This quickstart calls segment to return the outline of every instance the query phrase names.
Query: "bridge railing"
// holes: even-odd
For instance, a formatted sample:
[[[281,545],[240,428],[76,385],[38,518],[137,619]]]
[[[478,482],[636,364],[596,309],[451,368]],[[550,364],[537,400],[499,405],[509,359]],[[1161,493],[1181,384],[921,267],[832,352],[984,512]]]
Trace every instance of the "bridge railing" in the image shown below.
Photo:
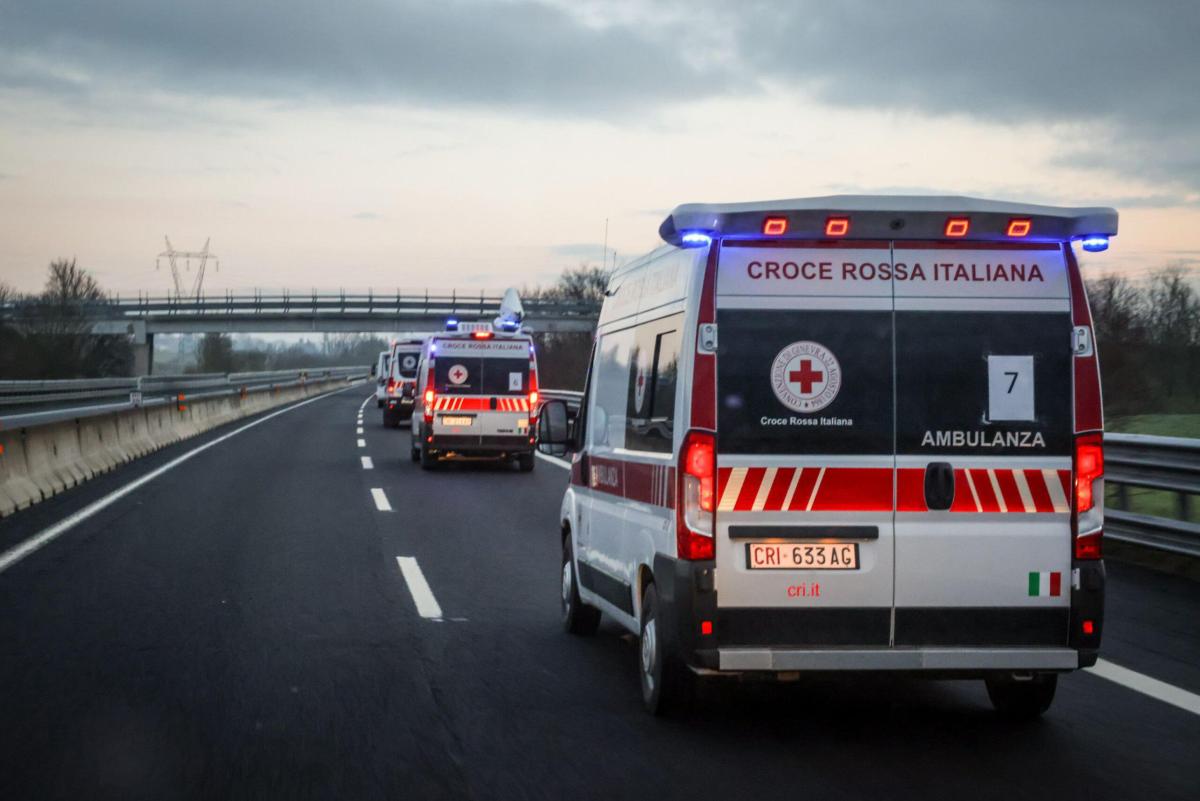
[[[324,367],[277,371],[222,374],[152,375],[142,377],[37,381],[0,381],[0,429],[23,428],[137,408],[158,406],[226,395],[243,395],[297,386],[312,382],[344,379],[348,381],[368,377],[370,370],[368,366]]]
[[[1200,524],[1188,521],[1194,494],[1200,494],[1200,439],[1117,434],[1105,434],[1105,481],[1116,486],[1116,504],[1107,506],[1105,516],[1105,535],[1115,540],[1125,541],[1166,551],[1200,557]],[[1176,498],[1178,518],[1133,513],[1127,510],[1130,487],[1158,490],[1173,493]],[[567,403],[570,419],[577,416],[583,393],[574,391],[542,389],[542,398],[560,400]]]

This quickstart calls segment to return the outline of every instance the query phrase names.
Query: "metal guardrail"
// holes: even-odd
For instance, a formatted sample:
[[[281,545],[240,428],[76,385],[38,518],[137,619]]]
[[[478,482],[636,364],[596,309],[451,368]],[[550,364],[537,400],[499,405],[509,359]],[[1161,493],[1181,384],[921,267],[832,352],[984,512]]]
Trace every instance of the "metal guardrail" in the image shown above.
[[[371,369],[367,366],[356,366],[247,373],[215,374],[156,375],[142,377],[43,381],[0,381],[0,429],[23,428],[143,407],[150,407],[220,396],[270,391],[311,382],[366,377]]]
[[[1107,507],[1105,514],[1105,535],[1112,538],[1170,552],[1200,557],[1200,524],[1188,522],[1193,495],[1200,494],[1200,439],[1118,434],[1105,434],[1105,481],[1117,487],[1117,508]],[[1126,487],[1139,487],[1176,493],[1178,500],[1178,519],[1138,514],[1126,510],[1128,500]],[[576,416],[583,393],[568,390],[542,389],[542,397],[547,400],[561,400],[567,403],[569,415]]]
[[[1189,521],[1193,495],[1200,494],[1200,439],[1124,434],[1106,434],[1104,439],[1105,451],[1105,480],[1117,487],[1115,509],[1111,503],[1105,513],[1105,536],[1167,551],[1200,557],[1200,525]],[[1177,519],[1138,514],[1128,511],[1128,487],[1137,487],[1175,493],[1177,501]]]

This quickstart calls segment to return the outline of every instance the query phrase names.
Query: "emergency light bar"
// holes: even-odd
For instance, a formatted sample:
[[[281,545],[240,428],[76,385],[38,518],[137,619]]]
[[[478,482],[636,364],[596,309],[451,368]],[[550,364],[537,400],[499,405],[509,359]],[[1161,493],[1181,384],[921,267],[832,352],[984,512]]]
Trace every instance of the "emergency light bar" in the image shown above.
[[[1070,208],[950,196],[870,196],[844,195],[732,204],[684,204],[673,210],[660,226],[660,235],[665,242],[682,247],[705,246],[715,237],[759,239],[764,238],[815,240],[844,236],[853,228],[855,239],[924,240],[988,241],[1059,242],[1082,240],[1085,250],[1104,250],[1110,237],[1117,234],[1118,213],[1107,207]]]

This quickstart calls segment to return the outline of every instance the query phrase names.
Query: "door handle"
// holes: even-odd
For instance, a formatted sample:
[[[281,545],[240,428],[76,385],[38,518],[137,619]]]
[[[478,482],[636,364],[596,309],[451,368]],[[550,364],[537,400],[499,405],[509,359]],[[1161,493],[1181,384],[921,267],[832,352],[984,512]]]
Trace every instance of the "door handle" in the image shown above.
[[[489,409],[493,411],[497,409],[497,397],[490,397]]]
[[[924,486],[926,507],[930,510],[949,510],[953,504],[955,492],[955,484],[953,466],[947,462],[934,462],[928,464],[925,470],[925,477]]]

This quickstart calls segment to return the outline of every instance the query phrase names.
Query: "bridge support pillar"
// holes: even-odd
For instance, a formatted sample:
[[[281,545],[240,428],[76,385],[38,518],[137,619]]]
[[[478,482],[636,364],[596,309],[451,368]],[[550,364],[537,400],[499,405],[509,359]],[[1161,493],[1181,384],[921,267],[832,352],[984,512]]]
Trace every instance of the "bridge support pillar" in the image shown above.
[[[132,346],[134,358],[133,371],[134,376],[151,375],[153,364],[153,351],[154,347],[153,334],[146,334],[140,342],[136,337]]]

